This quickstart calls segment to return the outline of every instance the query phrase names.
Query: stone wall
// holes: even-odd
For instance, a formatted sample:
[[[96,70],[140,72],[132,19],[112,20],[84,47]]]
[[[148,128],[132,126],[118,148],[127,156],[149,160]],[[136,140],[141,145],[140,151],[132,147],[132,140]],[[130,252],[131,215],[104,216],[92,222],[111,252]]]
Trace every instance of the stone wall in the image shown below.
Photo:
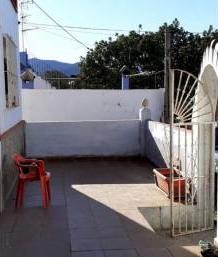
[[[13,127],[1,136],[1,146],[2,160],[2,164],[3,194],[3,203],[5,203],[14,188],[16,181],[17,171],[11,158],[13,154],[18,153],[24,154],[25,151],[24,146],[24,132],[25,126],[24,122],[20,122],[15,126]]]

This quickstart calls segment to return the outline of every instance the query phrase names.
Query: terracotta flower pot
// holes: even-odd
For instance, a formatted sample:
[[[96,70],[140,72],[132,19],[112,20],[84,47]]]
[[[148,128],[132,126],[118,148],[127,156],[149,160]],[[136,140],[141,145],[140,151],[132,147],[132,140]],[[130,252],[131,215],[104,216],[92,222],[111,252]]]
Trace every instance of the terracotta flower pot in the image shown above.
[[[157,169],[153,169],[154,176],[157,187],[160,188],[170,199],[170,169],[168,168],[161,168]],[[174,199],[179,199],[179,195],[181,200],[185,198],[186,188],[186,182],[184,178],[180,176],[176,170],[174,170]]]

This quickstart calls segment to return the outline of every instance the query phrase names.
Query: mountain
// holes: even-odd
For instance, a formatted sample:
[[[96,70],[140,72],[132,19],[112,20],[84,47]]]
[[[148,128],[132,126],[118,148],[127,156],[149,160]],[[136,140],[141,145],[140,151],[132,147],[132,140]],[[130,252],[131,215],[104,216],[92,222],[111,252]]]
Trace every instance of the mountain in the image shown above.
[[[69,64],[71,63],[66,63],[58,61],[52,60],[43,60],[35,58],[29,59],[30,66],[39,74],[42,74],[46,72],[47,71],[58,71],[63,73],[68,76],[75,76],[80,74],[80,70],[79,63]]]

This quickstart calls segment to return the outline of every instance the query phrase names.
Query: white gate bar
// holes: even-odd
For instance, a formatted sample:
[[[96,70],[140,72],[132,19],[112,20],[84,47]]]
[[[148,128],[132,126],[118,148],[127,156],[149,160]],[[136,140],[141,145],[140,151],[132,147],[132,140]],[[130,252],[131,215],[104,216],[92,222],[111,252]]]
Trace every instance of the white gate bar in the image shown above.
[[[177,90],[177,93],[175,105],[175,110],[177,107],[177,106],[179,98],[181,83],[183,74],[183,70],[180,74],[179,82]]]
[[[173,237],[175,233],[174,220],[174,207],[173,209],[174,203],[174,176],[173,157],[173,133],[174,115],[174,78],[175,80],[174,74],[175,76],[174,70],[170,70],[170,79],[169,83],[170,93],[170,99],[169,97],[170,103],[170,202],[171,206],[170,210],[171,222],[171,233]]]
[[[177,123],[174,123],[175,128],[176,127],[180,126],[184,126],[188,125],[186,126],[199,125],[207,125],[214,124],[214,126],[216,126],[216,122],[199,122],[201,123],[197,122],[189,122],[187,123],[183,122],[179,123],[181,122]]]
[[[187,234],[188,229],[187,222],[188,224],[187,220],[188,216],[187,218],[187,124],[185,127],[185,230]]]
[[[179,114],[185,104],[186,102],[186,100],[188,96],[187,94],[186,97],[184,100],[182,98],[183,102],[179,109],[178,108],[178,112]],[[187,80],[183,91],[184,91],[185,94],[186,92],[185,93],[188,84],[190,79],[190,73],[187,78]],[[190,91],[189,92],[190,94]]]
[[[187,112],[183,114],[183,118],[186,118],[190,117],[191,118],[194,113],[198,112],[203,109],[207,106],[208,106],[211,104],[208,102],[206,103],[201,107],[194,111],[191,112],[193,113],[191,113],[187,111]]]
[[[192,119],[198,118],[211,114],[211,112],[205,112],[207,113],[200,114],[196,116],[191,117],[194,118]],[[183,120],[185,123],[185,121],[189,121],[191,119],[189,118]]]
[[[190,74],[188,74],[185,85],[182,91],[182,95],[179,102],[178,106],[176,106],[176,113],[178,113],[180,109],[181,104],[185,93],[186,88],[188,84],[190,78]]]
[[[206,162],[206,154],[205,154],[203,159],[204,161],[204,195],[203,193],[204,197],[204,226],[206,230],[207,227],[207,178],[206,169],[207,171]],[[203,125],[204,129],[204,144],[202,145],[205,145],[206,137],[207,136],[206,133],[205,125]]]
[[[191,111],[195,105],[197,105],[203,101],[201,100],[204,100],[207,95],[205,95],[199,99],[197,100],[199,101],[194,101],[196,100],[196,96],[197,95],[193,96],[184,108],[182,112],[178,112],[180,113],[177,115],[182,115],[185,113],[183,112],[187,110],[188,106],[189,108],[188,111]],[[193,105],[190,107],[189,107],[191,104]]]
[[[182,106],[178,112],[180,116],[181,115],[183,114],[181,113],[180,112],[180,111],[183,107],[187,101],[192,92],[198,81],[196,78],[192,86],[185,99]]]
[[[194,198],[193,200],[194,196],[193,192],[194,190],[194,173],[193,175],[194,169],[194,161],[193,144],[193,140],[194,126],[192,126],[191,141],[191,173],[190,175],[191,179],[189,187],[190,186],[191,193],[190,191],[191,195],[191,204],[192,208],[191,215],[191,228],[193,232],[194,230],[194,225],[193,227],[194,219]]]
[[[201,129],[200,124],[196,125],[198,126],[198,149],[197,147],[198,154],[197,152],[198,156],[198,167],[197,171],[198,179],[197,185],[198,187],[197,196],[198,212],[198,228],[200,231],[201,227],[201,209],[200,192],[200,183],[202,183],[201,180],[202,180],[202,176],[200,176],[200,143],[201,135],[200,133]]]
[[[181,128],[179,125],[178,132],[178,154],[179,170],[179,233],[181,233],[181,179],[180,181],[181,175],[181,158],[180,154],[181,150],[180,147],[181,149],[180,142],[180,138]]]

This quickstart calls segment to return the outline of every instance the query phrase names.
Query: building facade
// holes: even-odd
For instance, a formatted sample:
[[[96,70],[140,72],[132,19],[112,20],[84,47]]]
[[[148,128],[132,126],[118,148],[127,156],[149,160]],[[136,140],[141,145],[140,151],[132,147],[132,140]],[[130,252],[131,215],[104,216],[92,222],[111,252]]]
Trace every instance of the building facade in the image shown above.
[[[17,172],[12,162],[11,157],[14,153],[20,153],[24,152],[24,122],[22,122],[21,95],[21,81],[19,76],[20,72],[19,57],[19,46],[18,25],[17,0],[1,0],[0,3],[0,77],[0,149],[0,212],[4,209],[5,203],[11,194],[15,185]]]

